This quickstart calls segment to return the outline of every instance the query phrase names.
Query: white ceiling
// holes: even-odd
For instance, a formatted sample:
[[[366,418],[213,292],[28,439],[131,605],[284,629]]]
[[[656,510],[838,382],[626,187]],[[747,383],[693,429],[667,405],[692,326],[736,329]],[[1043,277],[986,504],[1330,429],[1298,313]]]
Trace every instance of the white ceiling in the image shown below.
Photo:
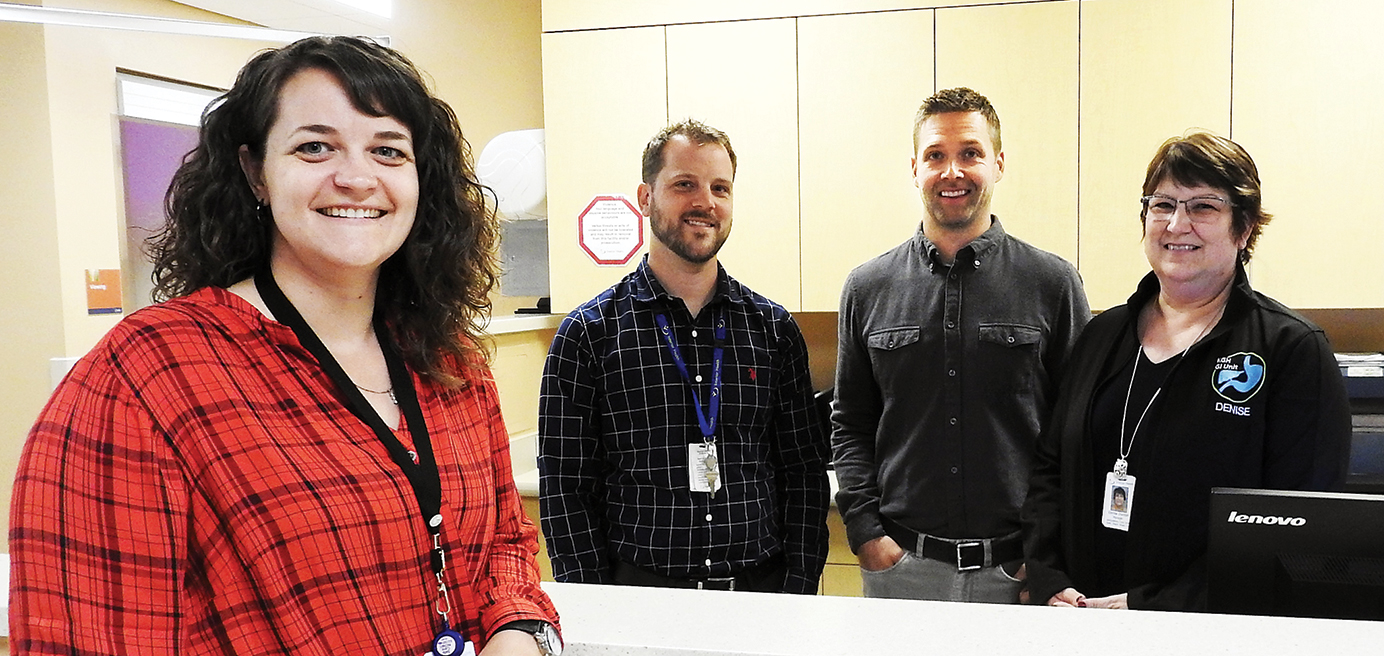
[[[385,36],[390,33],[391,20],[332,0],[178,0],[183,4],[276,29],[348,35]]]

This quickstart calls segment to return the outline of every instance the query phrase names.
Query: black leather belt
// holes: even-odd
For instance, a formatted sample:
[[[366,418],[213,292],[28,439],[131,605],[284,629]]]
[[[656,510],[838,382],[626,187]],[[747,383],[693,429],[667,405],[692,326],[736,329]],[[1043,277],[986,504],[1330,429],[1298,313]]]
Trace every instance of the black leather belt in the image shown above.
[[[624,585],[732,591],[737,590],[764,591],[777,591],[782,587],[786,570],[786,561],[780,554],[743,571],[734,577],[714,578],[687,578],[671,577],[619,560],[615,561],[612,574],[615,583]]]
[[[977,570],[1023,559],[1023,549],[1022,538],[1018,533],[1000,538],[969,540],[956,540],[936,537],[916,532],[886,517],[881,516],[882,524],[886,534],[904,549],[928,558],[955,565],[958,571]]]

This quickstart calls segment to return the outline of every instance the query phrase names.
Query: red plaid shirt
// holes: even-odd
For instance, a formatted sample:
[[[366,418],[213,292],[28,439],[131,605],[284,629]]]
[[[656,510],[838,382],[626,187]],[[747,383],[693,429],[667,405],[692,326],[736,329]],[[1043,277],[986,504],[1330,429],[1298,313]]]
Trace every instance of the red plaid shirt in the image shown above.
[[[10,641],[19,653],[108,654],[424,654],[437,628],[436,581],[428,565],[429,538],[408,481],[373,432],[346,408],[330,380],[290,330],[223,289],[212,288],[135,313],[112,330],[71,372],[34,425],[23,453],[13,495],[10,540],[12,563]],[[447,389],[414,377],[440,469],[452,624],[480,646],[501,624],[522,618],[556,622],[556,613],[538,583],[536,530],[523,514],[512,480],[508,444],[492,380],[478,381],[461,389]]]

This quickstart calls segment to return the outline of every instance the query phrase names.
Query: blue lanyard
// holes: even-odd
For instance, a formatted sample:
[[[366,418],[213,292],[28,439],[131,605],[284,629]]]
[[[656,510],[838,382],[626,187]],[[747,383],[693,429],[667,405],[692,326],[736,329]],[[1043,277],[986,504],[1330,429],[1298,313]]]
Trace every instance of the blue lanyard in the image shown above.
[[[712,364],[712,377],[709,415],[703,411],[697,389],[690,377],[686,364],[681,354],[674,334],[665,315],[659,313],[655,317],[665,344],[679,371],[682,378],[691,390],[699,426],[704,438],[708,442],[714,440],[716,426],[720,405],[720,392],[722,384],[722,366],[725,340],[727,331],[725,311],[716,318]]]

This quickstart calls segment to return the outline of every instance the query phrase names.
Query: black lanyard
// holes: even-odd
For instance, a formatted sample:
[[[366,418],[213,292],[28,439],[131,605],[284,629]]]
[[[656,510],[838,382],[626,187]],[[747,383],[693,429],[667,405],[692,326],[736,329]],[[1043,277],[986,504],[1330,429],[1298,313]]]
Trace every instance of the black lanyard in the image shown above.
[[[277,285],[269,268],[265,268],[255,276],[255,285],[266,306],[278,321],[289,326],[303,345],[317,360],[329,377],[348,401],[347,405],[354,415],[373,429],[409,482],[419,506],[424,524],[431,535],[433,544],[429,554],[429,564],[437,582],[438,601],[434,609],[441,617],[441,628],[434,638],[434,653],[442,653],[441,645],[458,646],[468,642],[448,622],[451,606],[444,574],[446,560],[440,537],[442,527],[440,474],[412,378],[384,320],[377,314],[373,319],[375,333],[385,359],[395,397],[413,438],[418,460],[416,465],[407,449],[386,425],[330,352]]]
[[[429,436],[411,376],[381,317],[377,315],[374,320],[376,335],[384,355],[398,403],[414,441],[419,461],[415,464],[407,449],[396,437],[361,393],[334,357],[284,294],[267,267],[255,276],[255,285],[266,306],[278,321],[290,327],[303,345],[316,359],[347,400],[347,406],[355,416],[372,428],[410,483],[429,533],[437,537],[443,521],[440,514],[441,496],[440,476]],[[433,554],[434,569],[440,569],[437,565],[441,555]]]

